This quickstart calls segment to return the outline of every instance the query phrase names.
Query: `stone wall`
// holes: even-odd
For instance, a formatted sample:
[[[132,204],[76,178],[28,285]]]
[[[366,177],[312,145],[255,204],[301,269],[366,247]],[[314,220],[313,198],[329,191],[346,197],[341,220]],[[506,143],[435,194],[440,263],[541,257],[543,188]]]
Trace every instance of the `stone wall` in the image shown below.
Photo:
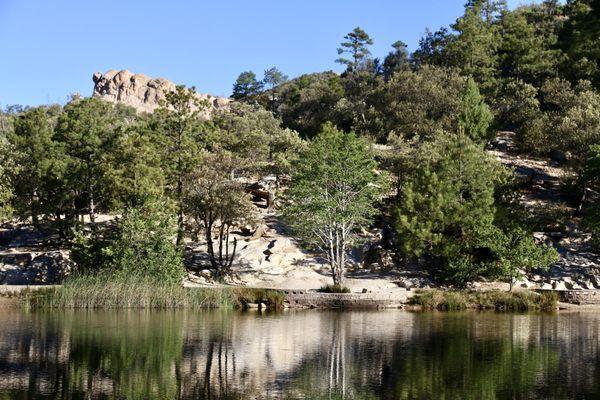
[[[411,294],[409,290],[398,290],[391,293],[328,293],[310,292],[302,290],[284,290],[286,305],[292,308],[350,308],[359,309],[372,308],[376,309],[385,308],[401,308]]]
[[[582,305],[600,305],[600,290],[590,289],[592,290],[587,290],[559,290],[553,291],[557,293],[559,301],[567,303]]]

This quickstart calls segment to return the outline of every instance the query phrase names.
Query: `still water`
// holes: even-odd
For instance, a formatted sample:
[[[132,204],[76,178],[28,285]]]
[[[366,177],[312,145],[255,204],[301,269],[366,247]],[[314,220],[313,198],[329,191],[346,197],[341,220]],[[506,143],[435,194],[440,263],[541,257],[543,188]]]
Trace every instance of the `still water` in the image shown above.
[[[299,311],[269,314],[226,312],[159,312],[137,311],[105,312],[29,312],[0,310],[0,399],[19,398],[77,399],[81,398],[170,399],[185,398],[208,399],[302,398],[421,399],[600,399],[600,314],[589,313],[549,314],[440,313],[412,313],[399,311],[361,312],[339,312]]]

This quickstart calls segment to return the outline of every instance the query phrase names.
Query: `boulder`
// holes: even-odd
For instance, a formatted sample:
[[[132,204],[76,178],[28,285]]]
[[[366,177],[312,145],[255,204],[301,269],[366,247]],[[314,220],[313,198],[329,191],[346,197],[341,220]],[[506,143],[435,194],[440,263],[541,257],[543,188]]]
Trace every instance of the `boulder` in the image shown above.
[[[93,97],[98,97],[114,103],[120,103],[134,108],[139,112],[146,112],[150,113],[160,106],[160,102],[165,99],[165,94],[176,89],[176,85],[172,82],[163,78],[152,78],[142,74],[134,74],[127,70],[115,71],[117,70],[110,70],[105,73],[98,72],[94,73],[92,78],[94,83]],[[227,107],[231,101],[230,99],[197,93],[197,99],[209,105],[202,112],[202,117],[209,118],[215,110]]]

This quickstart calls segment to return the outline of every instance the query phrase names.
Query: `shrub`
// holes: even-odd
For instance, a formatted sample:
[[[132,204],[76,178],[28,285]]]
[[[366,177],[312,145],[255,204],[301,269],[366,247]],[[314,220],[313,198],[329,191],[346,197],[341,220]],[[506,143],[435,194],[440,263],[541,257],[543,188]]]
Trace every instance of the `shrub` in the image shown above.
[[[350,293],[350,289],[347,287],[339,285],[333,284],[335,285],[325,285],[321,287],[318,291],[324,293]]]
[[[143,207],[130,209],[118,223],[115,231],[94,232],[88,237],[78,232],[73,249],[73,257],[79,274],[107,274],[111,279],[124,280],[128,277],[138,277],[143,280],[147,279],[159,281],[165,283],[180,283],[184,275],[183,254],[173,243],[178,229],[175,220],[166,210],[162,203],[149,203]]]
[[[518,312],[533,311],[552,311],[556,309],[558,300],[556,294],[552,292],[537,293],[530,291],[507,291],[494,290],[478,292],[468,291],[458,291],[426,290],[418,293],[409,300],[409,304],[421,306],[426,309],[432,309],[443,311],[451,311],[464,310],[470,308],[475,309]]]

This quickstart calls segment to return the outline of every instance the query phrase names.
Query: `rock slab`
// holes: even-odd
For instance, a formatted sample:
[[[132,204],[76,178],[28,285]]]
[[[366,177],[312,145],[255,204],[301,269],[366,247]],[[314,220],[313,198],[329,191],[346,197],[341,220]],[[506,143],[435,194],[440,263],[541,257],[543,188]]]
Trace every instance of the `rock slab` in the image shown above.
[[[94,86],[93,97],[98,97],[114,103],[120,103],[134,108],[139,112],[144,112],[151,113],[160,106],[160,102],[165,99],[165,94],[176,89],[176,85],[172,82],[163,78],[152,78],[142,74],[134,74],[127,70],[110,70],[104,73],[96,72],[93,76]],[[217,109],[226,107],[230,103],[231,99],[198,93],[197,94],[198,99],[206,103],[208,107],[203,111],[203,116],[207,118]]]

